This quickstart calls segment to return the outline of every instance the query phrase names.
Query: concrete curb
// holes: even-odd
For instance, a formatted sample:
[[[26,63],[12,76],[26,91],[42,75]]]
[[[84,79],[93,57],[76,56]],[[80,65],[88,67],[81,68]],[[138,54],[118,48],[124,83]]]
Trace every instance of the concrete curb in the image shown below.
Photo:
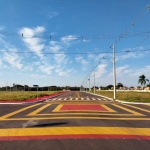
[[[40,99],[37,101],[38,100],[31,102],[14,102],[6,103],[8,102],[4,103],[0,102],[0,104],[4,104],[8,105],[6,104],[10,105],[14,105],[18,104],[16,105],[21,104],[32,104],[42,102],[53,98],[64,94],[67,92],[63,93],[53,96],[48,97],[50,98]]]
[[[89,94],[91,94],[103,97],[113,101],[115,101],[126,104],[146,104],[144,105],[149,104],[150,104],[150,103],[146,103],[136,102],[128,102],[121,100],[114,100],[111,98],[105,96],[92,93]],[[85,92],[88,93],[90,92]]]
[[[118,102],[126,104],[146,104],[144,105],[150,104],[150,103],[146,103],[136,102],[128,102],[121,100],[115,100]]]

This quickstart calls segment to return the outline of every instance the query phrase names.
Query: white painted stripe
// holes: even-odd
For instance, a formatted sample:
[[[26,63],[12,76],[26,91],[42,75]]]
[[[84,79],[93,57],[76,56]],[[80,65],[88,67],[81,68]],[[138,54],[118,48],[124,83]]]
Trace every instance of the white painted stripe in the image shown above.
[[[82,97],[81,100],[84,100]]]
[[[66,100],[67,100],[67,98],[63,99]]]
[[[57,98],[53,99],[53,101],[57,100],[55,99]]]
[[[59,99],[57,100],[59,100],[63,99],[61,98]]]
[[[98,98],[96,98],[99,100],[102,100]]]
[[[70,98],[71,101],[73,98]]]
[[[92,100],[95,100],[93,97]]]
[[[78,100],[78,98],[75,99]]]
[[[85,99],[89,100],[91,99],[87,98]]]

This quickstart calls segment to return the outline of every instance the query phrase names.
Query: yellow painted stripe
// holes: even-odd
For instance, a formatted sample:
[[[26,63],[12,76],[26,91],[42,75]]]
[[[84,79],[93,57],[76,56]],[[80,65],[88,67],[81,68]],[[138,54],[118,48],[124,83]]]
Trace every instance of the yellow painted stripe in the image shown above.
[[[43,106],[32,112],[27,115],[28,116],[33,116],[37,114],[43,110],[44,109],[50,106],[52,104],[47,104]]]
[[[148,110],[134,106],[126,104],[122,104],[127,106],[133,108],[146,112],[150,113],[150,110]]]
[[[98,120],[139,120],[137,121],[142,120],[150,120],[150,118],[120,118],[106,117],[82,117],[84,116],[78,117],[79,116],[75,117],[72,117],[74,116],[68,117],[63,116],[61,117],[51,117],[45,118],[47,117],[43,118],[35,118],[37,117],[31,118],[13,118],[3,119],[5,120],[1,119],[1,121],[5,121],[20,120],[54,120],[63,119],[61,120],[68,119],[83,119]]]
[[[116,104],[111,104],[114,105],[116,107],[117,107],[128,112],[138,116],[146,116],[142,114],[135,111],[129,109]]]
[[[60,110],[63,105],[64,104],[61,104],[57,106],[52,112],[59,112]]]
[[[78,92],[76,92],[78,97],[79,99],[80,97],[80,96]]]
[[[116,112],[116,111],[107,106],[103,104],[100,105],[110,112]]]
[[[137,128],[119,127],[92,127],[82,126],[80,127],[62,127],[44,128],[23,128],[5,129],[0,129],[0,136],[30,136],[47,135],[68,135],[73,134],[71,135],[90,134],[105,134],[112,135],[110,134],[117,135],[137,135],[146,136],[150,136],[150,129],[148,128]]]
[[[87,112],[77,113],[78,112],[73,113],[67,112],[68,113],[62,112],[57,112],[59,113],[44,114],[32,114],[29,116],[56,116],[71,115],[75,115],[73,116],[80,115],[86,115],[93,116],[91,115],[98,116],[96,115],[101,116],[136,116],[133,114],[112,114],[105,112],[107,113],[91,113]]]
[[[0,120],[3,119],[5,119],[12,116],[24,111],[28,109],[32,108],[36,106],[41,105],[40,103],[37,104],[29,106],[23,108],[13,112],[5,115],[1,117],[0,116]]]

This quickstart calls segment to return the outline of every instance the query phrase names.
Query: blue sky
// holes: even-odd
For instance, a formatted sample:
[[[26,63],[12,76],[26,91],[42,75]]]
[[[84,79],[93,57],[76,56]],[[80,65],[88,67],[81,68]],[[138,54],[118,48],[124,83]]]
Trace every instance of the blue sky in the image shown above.
[[[150,51],[139,51],[150,49],[150,40],[148,35],[150,24],[150,12],[146,7],[149,2],[148,0],[136,1],[138,0],[104,0],[78,0],[74,1],[68,0],[44,0],[40,1],[34,0],[1,0],[0,3],[0,60],[0,86],[8,85],[12,85],[12,83],[34,85],[32,84],[37,84],[41,86],[53,85],[62,86],[80,86],[87,75],[90,73],[91,79],[91,86],[93,86],[93,74],[92,70],[97,64],[96,71],[96,86],[106,86],[113,83],[113,75],[112,71],[113,67],[112,60],[112,49],[109,48],[112,44],[116,44],[116,63],[117,83],[120,82],[127,86],[138,86],[138,77],[143,74],[150,80]],[[125,35],[126,28],[128,35],[119,39],[120,35]],[[131,36],[131,32],[133,34],[137,33],[139,36]],[[135,52],[121,52],[127,50],[133,51]],[[131,26],[134,21],[135,25]],[[145,31],[144,35],[140,34]],[[98,36],[98,39],[93,38]]]

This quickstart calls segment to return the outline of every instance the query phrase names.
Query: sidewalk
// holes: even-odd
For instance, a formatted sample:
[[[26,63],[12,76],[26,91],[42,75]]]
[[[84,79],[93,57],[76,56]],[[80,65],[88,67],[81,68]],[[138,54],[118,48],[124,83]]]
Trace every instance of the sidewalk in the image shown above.
[[[42,102],[47,100],[58,96],[67,93],[65,92],[60,92],[56,94],[52,94],[47,96],[38,97],[38,99],[36,98],[29,99],[20,101],[18,100],[14,101],[10,100],[2,100],[1,99],[0,104],[26,104],[35,103]]]

